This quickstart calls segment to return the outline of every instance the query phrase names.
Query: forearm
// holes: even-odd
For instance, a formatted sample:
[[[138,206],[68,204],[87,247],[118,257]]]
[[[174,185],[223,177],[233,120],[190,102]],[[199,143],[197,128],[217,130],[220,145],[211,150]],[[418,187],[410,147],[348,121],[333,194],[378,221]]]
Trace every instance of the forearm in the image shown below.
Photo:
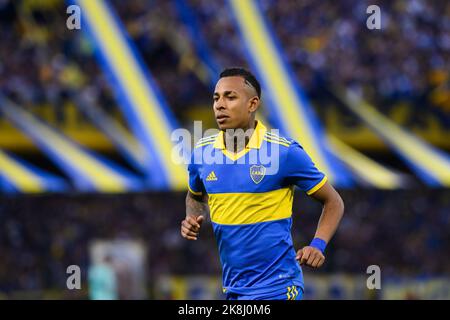
[[[196,217],[202,215],[206,218],[209,213],[209,208],[207,202],[207,197],[201,197],[193,196],[189,191],[186,197],[186,216],[194,216]]]
[[[328,243],[334,235],[342,217],[344,212],[344,205],[342,200],[339,195],[331,200],[324,202],[323,207],[322,213],[319,220],[317,229],[315,234],[315,238],[319,238],[323,240]]]

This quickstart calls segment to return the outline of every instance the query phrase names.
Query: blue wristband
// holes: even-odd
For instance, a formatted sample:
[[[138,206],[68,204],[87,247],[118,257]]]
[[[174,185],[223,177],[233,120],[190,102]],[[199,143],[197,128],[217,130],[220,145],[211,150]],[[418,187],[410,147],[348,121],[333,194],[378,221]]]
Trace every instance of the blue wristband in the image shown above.
[[[327,243],[323,240],[319,238],[315,238],[311,241],[310,246],[318,249],[323,253],[324,253]]]

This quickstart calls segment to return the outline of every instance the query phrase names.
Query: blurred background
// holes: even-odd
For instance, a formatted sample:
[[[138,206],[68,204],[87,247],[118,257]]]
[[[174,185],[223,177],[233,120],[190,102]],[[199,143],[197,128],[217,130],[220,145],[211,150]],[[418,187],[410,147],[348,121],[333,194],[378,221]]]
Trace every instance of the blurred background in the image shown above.
[[[327,261],[320,270],[305,269],[306,299],[450,299],[450,3],[446,1],[382,1],[168,0],[82,0],[65,2],[61,0],[0,1],[0,299],[223,299],[219,258],[211,227],[207,222],[198,242],[188,242],[181,238],[178,227],[185,214],[186,165],[174,163],[172,132],[178,127],[193,131],[195,121],[200,121],[204,130],[216,127],[212,110],[212,91],[222,68],[239,65],[250,69],[262,83],[262,107],[256,118],[301,143],[340,192],[346,205],[345,216],[327,251]],[[300,192],[295,193],[293,237],[296,248],[307,245],[314,234],[321,206]],[[372,264],[381,268],[381,290],[367,290],[367,269]],[[80,266],[81,289],[68,290],[68,266]],[[380,29],[370,29],[368,20],[376,11],[366,12],[370,4],[379,6]],[[184,142],[185,151],[199,136]]]

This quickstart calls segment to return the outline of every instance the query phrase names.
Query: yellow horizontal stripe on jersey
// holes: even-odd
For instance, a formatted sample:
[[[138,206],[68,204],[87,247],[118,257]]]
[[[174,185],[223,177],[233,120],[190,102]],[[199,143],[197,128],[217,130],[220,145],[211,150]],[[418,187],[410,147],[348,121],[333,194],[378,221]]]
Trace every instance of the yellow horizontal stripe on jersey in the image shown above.
[[[271,191],[259,193],[210,193],[208,203],[210,208],[211,218],[212,222],[219,224],[234,225],[251,224],[264,222],[283,219],[291,217],[292,213],[293,193],[293,187],[289,187]]]

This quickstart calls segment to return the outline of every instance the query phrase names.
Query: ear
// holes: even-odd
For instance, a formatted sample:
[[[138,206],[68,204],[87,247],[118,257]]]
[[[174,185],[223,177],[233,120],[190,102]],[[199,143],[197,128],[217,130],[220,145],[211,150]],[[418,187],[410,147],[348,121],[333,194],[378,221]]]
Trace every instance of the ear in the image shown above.
[[[260,100],[259,100],[258,96],[253,96],[249,101],[249,112],[253,113],[254,112],[257,110],[260,104]]]

